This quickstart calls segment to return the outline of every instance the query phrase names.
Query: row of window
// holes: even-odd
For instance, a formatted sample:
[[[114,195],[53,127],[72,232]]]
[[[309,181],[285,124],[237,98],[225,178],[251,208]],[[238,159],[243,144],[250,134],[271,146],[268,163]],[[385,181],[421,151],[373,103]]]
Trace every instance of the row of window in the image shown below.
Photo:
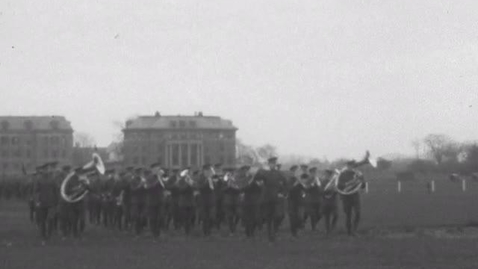
[[[221,132],[206,132],[202,133],[198,132],[177,132],[173,133],[162,134],[162,133],[152,135],[148,133],[131,133],[125,136],[125,140],[144,140],[155,139],[155,138],[160,140],[165,139],[179,140],[184,139],[182,140],[191,139],[234,139],[234,133],[229,132],[225,133]]]
[[[32,154],[31,150],[27,150],[23,151],[19,150],[12,151],[4,150],[0,150],[0,157],[5,158],[31,158],[33,154]],[[41,156],[45,158],[60,158],[58,157],[66,158],[67,154],[66,150],[44,150],[43,152],[39,153],[39,157],[41,153],[42,154]]]
[[[27,145],[31,145],[32,141],[31,139],[21,139],[17,136],[2,136],[0,139],[0,146],[16,145],[20,145],[24,144]],[[45,136],[45,137],[40,138],[39,143],[46,145],[59,145],[66,146],[67,144],[68,139],[66,137],[52,136]]]
[[[9,129],[10,127],[10,122],[6,120],[3,120],[0,125],[2,129],[3,130],[5,131]],[[28,130],[32,130],[33,128],[33,123],[31,120],[28,120],[24,121],[24,128]],[[59,127],[59,121],[55,120],[51,120],[49,124],[52,129],[57,130]]]
[[[175,128],[179,127],[180,128],[185,128],[187,127],[192,128],[196,128],[197,124],[196,125],[196,121],[188,121],[181,120],[177,121],[170,121],[170,127]]]
[[[133,165],[144,165],[146,166],[153,162],[159,162],[164,164],[161,157],[155,158],[149,158],[145,156],[134,156],[130,160],[126,159],[126,163],[130,163]],[[220,155],[219,158],[214,158],[209,155],[204,155],[204,163],[214,163],[219,162],[225,165],[231,165],[235,164],[235,158],[232,154],[226,157],[224,155]],[[200,161],[189,163],[187,157],[183,156],[183,158],[181,161],[177,155],[173,155],[171,166],[179,166],[183,167],[191,165],[195,165],[200,166]]]
[[[136,153],[140,151],[141,148],[141,152],[147,153],[151,151],[154,151],[155,148],[148,145],[138,146],[140,145],[131,145],[131,144],[126,146],[126,150],[127,152]],[[226,146],[226,145],[222,143],[220,144],[219,145],[219,151],[221,152],[225,152],[226,148],[228,148],[227,151],[232,151],[235,149],[232,147],[227,147]],[[158,144],[156,148],[156,152],[161,153],[163,153],[165,149],[164,144]],[[209,146],[204,148],[205,153],[208,153],[210,150]]]

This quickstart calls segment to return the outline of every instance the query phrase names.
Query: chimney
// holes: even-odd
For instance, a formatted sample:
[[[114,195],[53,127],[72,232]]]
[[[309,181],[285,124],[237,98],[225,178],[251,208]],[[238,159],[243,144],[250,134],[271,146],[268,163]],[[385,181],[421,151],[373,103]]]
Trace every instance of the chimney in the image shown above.
[[[157,110],[155,113],[155,117],[160,117],[161,116],[159,112]]]
[[[202,112],[198,112],[198,116],[201,117],[203,116],[203,113]]]

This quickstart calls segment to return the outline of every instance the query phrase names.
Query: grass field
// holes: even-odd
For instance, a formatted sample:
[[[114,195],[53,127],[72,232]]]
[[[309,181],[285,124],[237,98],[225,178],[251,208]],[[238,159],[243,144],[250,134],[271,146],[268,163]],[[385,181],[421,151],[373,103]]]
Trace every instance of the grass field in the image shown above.
[[[291,239],[286,229],[282,230],[276,243],[270,245],[265,239],[265,235],[260,233],[255,241],[244,240],[242,234],[231,237],[226,236],[226,231],[215,233],[212,238],[203,238],[198,233],[188,238],[170,231],[156,244],[147,235],[134,241],[132,235],[111,231],[100,227],[88,226],[82,241],[70,239],[62,241],[56,236],[46,246],[42,246],[38,237],[36,227],[29,222],[26,216],[26,203],[18,201],[0,202],[0,269],[19,268],[120,268],[232,268],[435,268],[478,268],[478,229],[464,225],[478,220],[478,212],[474,208],[478,203],[478,197],[474,191],[438,192],[434,194],[408,189],[404,185],[404,191],[399,194],[390,186],[394,190],[376,192],[371,184],[370,193],[363,195],[363,225],[357,238],[348,238],[343,231],[343,218],[339,218],[339,228],[334,235],[327,237],[322,233],[303,231],[299,239]]]

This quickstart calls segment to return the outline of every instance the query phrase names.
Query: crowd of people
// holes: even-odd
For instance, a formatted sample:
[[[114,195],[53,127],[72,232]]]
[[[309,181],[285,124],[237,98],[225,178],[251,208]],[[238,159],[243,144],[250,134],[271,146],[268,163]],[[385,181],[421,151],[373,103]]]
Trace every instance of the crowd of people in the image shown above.
[[[149,232],[155,240],[159,239],[162,232],[173,229],[183,231],[186,236],[190,235],[193,229],[200,229],[204,236],[210,236],[217,228],[226,227],[231,235],[238,233],[239,228],[243,228],[244,235],[249,238],[255,237],[257,230],[266,229],[268,240],[274,241],[279,228],[287,221],[292,236],[296,237],[302,229],[317,230],[319,221],[323,219],[326,233],[330,233],[336,225],[339,212],[339,201],[341,201],[345,219],[346,228],[349,235],[354,235],[360,220],[360,195],[358,191],[345,194],[339,191],[354,181],[361,188],[365,186],[365,182],[357,167],[367,163],[367,158],[360,162],[350,161],[340,170],[329,170],[320,171],[315,167],[304,165],[295,165],[286,171],[282,170],[275,157],[268,159],[267,167],[256,169],[246,165],[238,168],[224,167],[220,164],[203,166],[200,170],[163,168],[160,163],[155,163],[148,167],[128,167],[120,171],[109,169],[102,174],[95,166],[72,169],[69,165],[59,168],[57,163],[50,163],[37,167],[35,173],[30,175],[26,185],[19,188],[29,204],[30,219],[39,229],[42,239],[45,243],[54,233],[64,237],[81,238],[87,224],[94,225],[101,225],[109,229],[129,232],[137,237]]]

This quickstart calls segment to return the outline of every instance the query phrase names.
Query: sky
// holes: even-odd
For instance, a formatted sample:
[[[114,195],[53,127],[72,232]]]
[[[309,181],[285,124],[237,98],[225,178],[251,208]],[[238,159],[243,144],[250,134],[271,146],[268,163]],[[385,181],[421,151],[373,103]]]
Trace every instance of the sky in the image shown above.
[[[0,115],[65,115],[76,131],[92,134],[99,146],[107,146],[120,130],[116,123],[140,115],[153,115],[155,111],[175,115],[192,115],[196,111],[229,119],[239,128],[237,135],[244,143],[254,145],[269,143],[277,146],[279,153],[333,158],[342,157],[360,157],[367,148],[376,156],[391,154],[414,154],[411,141],[431,133],[444,133],[460,141],[476,140],[478,136],[478,0],[408,0],[394,1],[372,0],[308,0],[296,1],[274,0],[209,1],[189,0],[85,0],[81,1],[47,0],[1,0],[0,5]]]

